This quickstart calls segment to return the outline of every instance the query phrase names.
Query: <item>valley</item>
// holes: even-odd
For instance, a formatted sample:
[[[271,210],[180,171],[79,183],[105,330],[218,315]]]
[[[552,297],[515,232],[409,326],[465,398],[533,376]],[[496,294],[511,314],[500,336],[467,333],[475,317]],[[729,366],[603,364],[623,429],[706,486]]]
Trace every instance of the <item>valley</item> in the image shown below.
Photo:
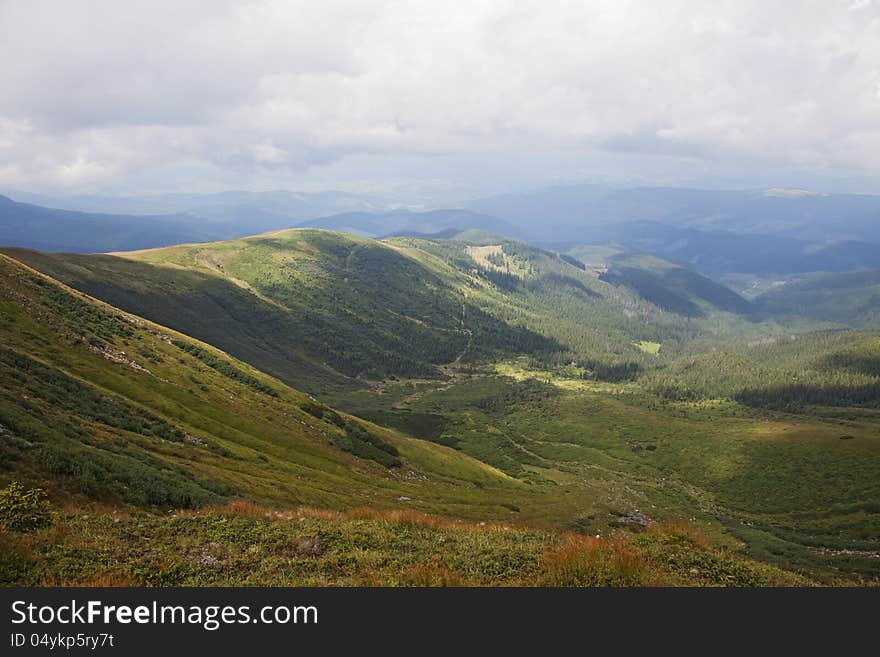
[[[726,583],[682,574],[644,546],[689,526],[688,558],[705,549],[734,568],[769,568],[788,583],[876,582],[880,572],[880,335],[862,311],[802,312],[786,288],[751,300],[680,264],[618,246],[582,245],[560,253],[478,230],[372,238],[305,227],[239,239],[102,255],[52,254],[17,248],[2,248],[2,477],[42,488],[61,511],[67,537],[3,538],[11,555],[5,577],[58,581],[45,556],[81,541],[102,522],[141,523],[160,541],[176,522],[200,525],[207,518],[231,518],[245,532],[277,531],[258,518],[274,518],[278,531],[307,541],[344,527],[319,553],[278,553],[279,564],[339,557],[368,560],[382,583],[401,583],[377,558],[399,559],[390,531],[434,532],[438,523],[465,522],[463,538],[500,550],[512,533],[536,544],[525,562],[547,566],[547,549],[587,536],[604,555],[636,550],[649,582]],[[497,579],[435,553],[435,568],[418,577],[478,584],[544,582],[536,566]],[[171,583],[212,583],[209,569],[162,563]],[[72,582],[97,577],[132,578],[129,565],[102,574],[73,559]],[[212,559],[233,560],[239,537],[224,534]],[[335,510],[304,515],[322,526],[299,536],[297,508]],[[310,579],[249,579],[244,570],[226,583],[309,583]],[[323,583],[356,583],[349,575],[327,575]],[[171,510],[177,522],[157,520]]]

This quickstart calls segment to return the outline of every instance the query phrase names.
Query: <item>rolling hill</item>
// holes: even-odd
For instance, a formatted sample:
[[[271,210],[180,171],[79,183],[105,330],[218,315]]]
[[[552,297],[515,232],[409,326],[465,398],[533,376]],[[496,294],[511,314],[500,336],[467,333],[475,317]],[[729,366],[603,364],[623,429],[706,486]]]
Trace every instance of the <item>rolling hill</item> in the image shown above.
[[[618,256],[611,258],[607,271],[601,274],[601,279],[608,282],[627,286],[662,309],[690,317],[702,317],[713,309],[748,316],[753,310],[750,303],[725,286],[688,269],[653,256],[643,255]]]
[[[494,469],[447,448],[417,440],[341,415],[296,390],[205,344],[87,297],[5,256],[0,256],[0,331],[3,337],[0,349],[0,468],[23,482],[44,486],[57,501],[68,499],[143,507],[193,508],[243,498],[287,507],[303,504],[337,508],[399,506],[401,496],[413,500],[413,508],[462,515],[508,514],[502,502],[529,507],[525,487]]]
[[[397,210],[392,212],[352,212],[314,219],[301,223],[300,227],[312,227],[356,234],[369,237],[378,238],[405,233],[431,234],[449,231],[453,233],[469,229],[483,231],[514,238],[521,232],[510,223],[490,216],[459,209],[439,209],[428,211]]]
[[[109,256],[70,256],[8,251],[25,262],[110,303],[205,340],[289,382],[316,392],[324,385],[361,385],[359,377],[410,376],[440,376],[438,366],[494,353],[558,350],[558,346],[550,339],[492,317],[466,299],[458,284],[415,260],[382,243],[354,236],[318,230],[290,230],[241,240]]]
[[[774,288],[757,297],[755,301],[757,307],[766,312],[778,314],[797,315],[831,321],[853,327],[880,327],[880,269],[837,273],[818,273],[796,278]]]
[[[6,249],[9,254],[55,278],[118,307],[201,339],[295,386],[317,394],[339,387],[362,387],[365,380],[392,377],[445,377],[448,365],[465,366],[522,354],[547,362],[570,360],[592,363],[597,370],[627,362],[653,364],[637,345],[642,342],[663,343],[665,353],[674,354],[696,336],[714,340],[736,332],[761,337],[782,330],[772,322],[754,322],[747,302],[716,283],[658,259],[622,262],[616,270],[603,273],[572,258],[480,232],[474,242],[460,236],[476,236],[473,230],[451,239],[400,237],[382,241],[317,229],[294,229],[229,241],[98,256],[52,254]]]
[[[521,534],[457,534],[467,561],[444,564],[450,573],[475,572],[473,582],[539,582],[546,574],[522,564],[502,577],[480,569],[479,544],[498,556],[540,524],[601,536],[608,550],[633,549],[641,558],[666,560],[674,544],[687,573],[708,558],[730,583],[767,582],[744,556],[800,573],[788,582],[876,580],[878,475],[876,336],[828,332],[790,339],[790,328],[738,312],[739,298],[700,276],[658,259],[605,249],[608,272],[572,256],[509,241],[399,237],[383,241],[314,229],[297,229],[231,241],[100,256],[46,254],[9,248],[2,258],[2,388],[3,476],[48,489],[55,504],[97,505],[134,514],[151,538],[172,547],[174,531],[188,527],[182,556],[113,575],[152,583],[268,581],[286,559],[302,560],[282,581],[301,582],[320,564],[322,582],[352,583],[357,564],[370,563],[382,582],[394,582],[386,564],[403,563],[398,534],[436,521],[385,510],[400,506],[455,517],[532,525]],[[36,538],[42,561],[26,555],[21,542],[0,534],[18,560],[0,571],[33,578],[62,576],[49,565],[63,555],[80,578],[97,575],[76,549],[99,531],[116,551],[111,522],[131,531],[138,527],[100,512],[93,519],[68,510],[64,539]],[[288,541],[317,540],[314,534],[289,533],[289,520],[321,518],[321,540],[272,557],[256,580],[247,579],[254,556],[230,560],[247,537],[284,530]],[[622,267],[652,274],[652,283],[695,304],[700,314],[665,308],[636,280],[602,281],[617,259]],[[684,520],[700,527],[711,556],[675,535],[664,522]],[[374,510],[349,517],[291,510],[302,505]],[[176,519],[157,521],[156,510],[207,508]],[[561,538],[550,533],[539,540],[541,564]],[[222,578],[197,565],[229,562]],[[281,511],[236,505],[248,499]],[[334,572],[340,558],[352,566]],[[171,328],[152,322],[168,316]]]

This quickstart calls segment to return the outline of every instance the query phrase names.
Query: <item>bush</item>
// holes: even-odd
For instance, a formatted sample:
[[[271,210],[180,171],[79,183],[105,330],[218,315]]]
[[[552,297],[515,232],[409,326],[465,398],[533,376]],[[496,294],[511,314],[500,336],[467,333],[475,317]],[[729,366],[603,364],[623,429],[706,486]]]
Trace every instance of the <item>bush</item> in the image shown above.
[[[542,573],[542,586],[586,587],[607,586],[615,587],[628,586],[643,586],[661,583],[657,575],[649,565],[633,548],[620,542],[603,539],[595,539],[574,534],[569,534],[556,546],[544,555]]]
[[[0,491],[0,526],[6,529],[18,532],[28,532],[49,525],[51,521],[51,510],[44,491],[38,488],[25,489],[19,482],[13,481],[5,488]]]
[[[304,402],[299,405],[301,409],[318,419],[322,419],[336,425],[341,428],[345,426],[345,421],[339,414],[325,406],[311,402]]]
[[[279,397],[278,393],[274,388],[236,367],[231,363],[194,344],[188,343],[181,340],[172,339],[172,344],[196,358],[226,377],[248,386],[257,391],[273,397]]]
[[[345,435],[334,437],[333,442],[339,448],[360,458],[372,460],[388,468],[398,467],[403,464],[398,451],[394,446],[368,431],[358,423],[348,423],[345,428]]]

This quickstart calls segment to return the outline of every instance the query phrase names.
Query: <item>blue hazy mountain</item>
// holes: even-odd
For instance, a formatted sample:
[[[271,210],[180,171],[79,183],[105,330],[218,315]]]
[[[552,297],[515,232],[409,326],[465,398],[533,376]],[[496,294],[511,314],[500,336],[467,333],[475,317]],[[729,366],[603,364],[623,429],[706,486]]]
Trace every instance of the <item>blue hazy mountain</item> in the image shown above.
[[[310,195],[306,199],[290,193],[265,193],[231,192],[227,194],[187,194],[113,199],[108,197],[71,197],[70,204],[76,209],[51,207],[16,201],[0,195],[0,244],[50,251],[80,252],[84,253],[133,250],[183,243],[221,240],[290,227],[308,218],[345,207],[371,207],[367,201],[332,193]],[[68,201],[46,197],[46,202],[60,205]],[[104,208],[100,212],[81,208]]]
[[[0,195],[0,244],[38,249],[48,251],[83,252],[98,252],[137,249],[177,243],[218,239],[223,233],[222,229],[190,215],[156,215],[148,216],[90,213],[48,208],[14,201]]]
[[[306,227],[314,227],[352,233],[374,238],[402,234],[438,234],[446,231],[475,229],[489,233],[513,237],[520,235],[523,231],[507,221],[483,214],[460,209],[444,209],[420,212],[403,209],[377,213],[363,212],[344,213],[307,221],[299,225]]]
[[[623,189],[600,185],[569,185],[471,200],[462,204],[465,208],[505,219],[526,231],[529,237],[540,239],[551,233],[557,241],[583,242],[596,240],[601,229],[610,225],[640,221],[652,221],[678,228],[737,233],[774,235],[806,241],[840,241],[880,243],[880,196],[844,194],[822,194],[801,190],[782,189],[725,191],[654,187]]]

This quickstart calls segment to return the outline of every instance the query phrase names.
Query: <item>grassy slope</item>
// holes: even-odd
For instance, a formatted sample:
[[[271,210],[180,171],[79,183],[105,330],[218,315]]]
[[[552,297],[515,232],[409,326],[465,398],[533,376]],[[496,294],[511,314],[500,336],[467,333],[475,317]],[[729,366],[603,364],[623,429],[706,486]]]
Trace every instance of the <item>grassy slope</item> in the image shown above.
[[[299,388],[319,395],[341,388],[362,388],[365,380],[393,377],[438,378],[445,365],[495,360],[520,354],[555,359],[655,366],[657,357],[638,348],[643,341],[662,344],[661,359],[743,335],[757,338],[778,335],[788,328],[771,321],[759,322],[744,314],[748,304],[724,287],[657,259],[628,260],[612,282],[600,281],[598,273],[546,251],[499,238],[494,245],[457,239],[397,238],[383,242],[322,230],[287,230],[227,242],[171,247],[111,256],[50,255],[18,250],[6,252],[70,285],[119,307],[203,340]],[[492,264],[480,254],[492,250],[501,266]],[[671,312],[662,305],[670,299],[674,301]]]
[[[275,586],[331,585],[438,586],[612,586],[657,585],[718,586],[809,585],[808,579],[711,547],[702,536],[678,526],[657,526],[642,534],[603,539],[497,524],[477,525],[406,512],[381,513],[367,508],[343,514],[304,508],[278,514],[251,505],[235,504],[224,507],[163,517],[143,514],[60,515],[53,527],[20,537],[0,531],[0,574],[23,584],[190,586],[220,585]]]
[[[437,442],[453,446],[525,480],[589,484],[592,494],[570,526],[602,534],[641,515],[662,519],[696,519],[717,541],[745,541],[753,555],[827,578],[843,574],[877,578],[880,528],[880,415],[870,409],[809,407],[791,413],[746,406],[712,391],[693,401],[670,401],[649,391],[647,383],[600,383],[573,378],[567,371],[537,371],[520,362],[496,365],[497,374],[458,379],[445,387],[407,382],[384,386],[378,396],[365,391],[348,394],[342,402],[357,412]],[[777,357],[794,367],[799,358],[795,353]],[[709,371],[724,380],[724,368]]]
[[[674,527],[658,527],[646,533],[599,540],[518,526],[571,517],[588,502],[581,484],[522,483],[454,451],[372,426],[368,428],[399,448],[405,465],[392,471],[341,452],[327,440],[339,429],[300,409],[309,398],[207,346],[74,292],[6,257],[0,256],[0,330],[3,336],[0,411],[3,442],[0,477],[44,486],[61,510],[50,527],[26,534],[0,529],[0,583],[87,585],[323,584],[624,585],[647,584],[731,585],[800,584],[808,580],[709,546],[702,537]],[[218,503],[232,496],[256,499],[284,508],[302,504],[349,508],[366,504],[372,508],[343,515],[304,509],[278,512],[238,503],[207,512],[163,514],[141,510]],[[377,508],[403,506],[471,518],[504,518],[508,524],[477,525],[422,516],[413,511],[382,513]]]
[[[731,290],[701,275],[657,257],[641,254],[615,257],[602,279],[632,287],[643,296],[666,310],[690,317],[703,317],[713,309],[748,316],[752,311],[750,304]]]
[[[813,319],[788,317],[782,322],[769,315],[757,315],[747,301],[729,289],[701,275],[659,258],[614,249],[584,247],[559,255],[518,242],[496,239],[492,244],[501,251],[502,266],[487,265],[517,278],[511,284],[487,284],[475,267],[472,248],[462,240],[396,239],[388,241],[425,262],[429,253],[460,274],[469,274],[471,298],[488,312],[509,321],[518,321],[531,330],[555,338],[572,357],[635,361],[650,366],[657,359],[645,358],[637,344],[642,341],[661,343],[664,357],[711,349],[734,339],[757,339],[816,330],[830,325]]]
[[[168,340],[192,341],[159,326],[125,314],[65,288],[6,257],[0,255],[2,348],[0,390],[4,480],[13,476],[48,487],[56,498],[95,499],[109,503],[191,505],[238,497],[282,505],[307,504],[335,507],[400,505],[399,497],[409,497],[414,508],[473,517],[509,517],[503,502],[522,508],[524,516],[565,514],[564,506],[489,467],[451,450],[376,427],[369,429],[398,448],[405,465],[390,470],[343,452],[331,443],[341,430],[332,423],[319,420],[301,409],[308,397],[207,346],[201,347],[261,386],[243,384],[174,345]],[[260,390],[263,385],[275,391],[275,397]],[[147,418],[134,424],[126,420],[134,416]]]
[[[447,367],[452,379],[422,378],[325,389],[338,406],[408,433],[464,451],[545,492],[546,516],[603,534],[643,512],[653,518],[697,518],[715,539],[733,545],[741,538],[757,556],[806,569],[825,579],[841,573],[877,577],[876,511],[877,419],[863,413],[781,414],[743,406],[712,393],[696,401],[668,402],[638,383],[607,384],[580,380],[583,370],[574,365],[541,371],[521,361],[499,365],[498,375],[472,377]],[[612,285],[549,253],[512,243],[502,245],[500,271],[510,269],[517,279],[493,281],[477,268],[466,243],[401,237],[382,245],[363,240],[368,247],[392,252],[419,266],[417,279],[437,281],[436,290],[451,291],[484,315],[555,339],[576,355],[601,352],[655,366],[671,362],[676,356],[733,338],[753,340],[781,334],[783,327],[713,311],[698,319],[665,312],[621,286]],[[299,292],[288,283],[279,289],[259,278],[277,273],[260,258],[249,265],[234,251],[231,262],[196,263],[193,249],[208,248],[213,259],[223,244],[145,252],[135,257],[159,261],[164,272],[180,272],[182,266],[201,268],[186,273],[204,275],[229,284],[232,278],[243,281],[270,300]],[[297,270],[323,266],[327,245],[308,242],[314,231],[284,231]],[[639,339],[663,343],[659,355],[643,353],[638,346]],[[319,233],[332,244],[361,244],[359,240]],[[67,274],[75,269],[69,258],[54,259]],[[335,310],[360,307],[347,295]],[[538,517],[537,507],[522,506],[522,516]],[[857,440],[839,441],[842,430],[857,435]],[[306,275],[304,285],[313,291],[320,289]],[[308,259],[311,248],[318,249],[317,261]],[[458,355],[468,357],[473,341]]]
[[[335,386],[360,386],[359,376],[439,376],[438,365],[451,362],[478,347],[483,356],[501,353],[557,349],[553,341],[491,317],[469,303],[461,291],[414,260],[379,242],[320,230],[291,230],[235,241],[126,254],[125,259],[108,256],[64,256],[14,250],[6,252],[62,281],[120,307],[204,340],[292,384],[316,393]]]

